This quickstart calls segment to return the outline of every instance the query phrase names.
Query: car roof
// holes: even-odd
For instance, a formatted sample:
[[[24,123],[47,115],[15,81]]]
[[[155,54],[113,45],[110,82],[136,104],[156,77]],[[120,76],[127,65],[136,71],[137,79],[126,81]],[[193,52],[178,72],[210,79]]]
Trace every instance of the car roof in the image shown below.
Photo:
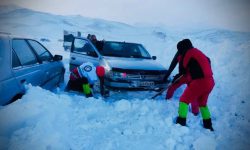
[[[4,32],[0,31],[0,38],[9,39],[17,38],[26,39],[34,39],[34,38],[26,36],[22,36],[13,34],[6,32]]]
[[[5,39],[9,38],[9,35],[11,34],[4,32],[0,32],[0,38],[4,38]]]
[[[90,40],[85,37],[80,37],[74,36],[74,38],[75,38],[85,39]]]
[[[135,44],[142,45],[139,43],[129,42],[123,41],[125,42],[117,41],[106,41],[103,43],[107,43],[105,42],[110,43],[118,43],[131,44]]]

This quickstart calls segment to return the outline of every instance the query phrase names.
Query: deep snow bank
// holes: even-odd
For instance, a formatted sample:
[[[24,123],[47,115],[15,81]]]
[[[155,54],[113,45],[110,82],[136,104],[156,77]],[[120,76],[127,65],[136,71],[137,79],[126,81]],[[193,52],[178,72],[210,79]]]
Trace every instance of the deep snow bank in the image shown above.
[[[148,99],[155,93],[151,92],[131,92],[115,93],[106,101],[99,99],[87,99],[79,95],[66,93],[59,89],[52,92],[36,87],[29,86],[26,95],[20,100],[8,106],[0,108],[0,149],[116,149],[214,149],[249,149],[250,145],[248,138],[250,133],[249,98],[250,72],[249,68],[250,62],[250,34],[227,31],[216,29],[210,30],[183,32],[175,32],[163,27],[133,27],[122,24],[87,18],[79,16],[57,16],[25,9],[11,10],[0,12],[0,30],[22,35],[27,35],[38,39],[45,38],[51,42],[42,42],[55,54],[63,54],[66,71],[65,78],[67,83],[68,75],[69,53],[62,50],[62,37],[63,29],[74,31],[80,30],[86,33],[95,33],[101,39],[138,42],[144,44],[151,54],[158,57],[157,61],[167,68],[176,50],[176,43],[183,38],[190,38],[195,46],[200,49],[211,58],[216,85],[209,99],[209,105],[215,130],[214,134],[203,129],[201,123],[201,116],[196,117],[189,113],[188,118],[188,127],[181,127],[172,123],[177,114],[179,97],[184,87],[177,90],[172,101],[164,101],[164,95],[158,97],[155,101]],[[173,75],[178,71],[174,70]]]
[[[187,149],[192,148],[199,149],[209,142],[209,149],[215,148],[218,143],[216,142],[217,136],[212,132],[204,130],[201,126],[199,117],[190,116],[190,127],[183,127],[173,124],[173,120],[176,113],[177,101],[170,102],[158,100],[158,101],[146,99],[142,100],[137,99],[129,100],[123,99],[119,101],[111,102],[100,99],[88,98],[87,100],[84,96],[61,94],[55,94],[49,91],[36,87],[29,86],[27,93],[22,99],[10,105],[0,109],[0,136],[2,148],[19,149],[110,149],[171,149],[175,148],[180,149]]]

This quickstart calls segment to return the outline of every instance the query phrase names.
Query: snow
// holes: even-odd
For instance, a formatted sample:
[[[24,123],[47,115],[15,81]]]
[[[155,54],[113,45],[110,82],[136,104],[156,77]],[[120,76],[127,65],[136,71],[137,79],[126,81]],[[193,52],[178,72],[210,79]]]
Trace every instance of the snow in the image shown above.
[[[45,38],[51,41],[40,41],[54,54],[63,55],[63,62],[66,68],[65,79],[66,85],[69,75],[69,52],[63,50],[61,39],[62,39],[63,29],[87,33],[96,34],[98,39],[103,39],[119,41],[129,41],[142,43],[149,51],[153,55],[157,56],[157,61],[166,67],[168,67],[176,51],[176,43],[183,38],[190,38],[195,45],[211,58],[216,85],[209,98],[208,105],[210,109],[215,132],[203,129],[201,116],[194,116],[190,113],[188,114],[187,127],[174,124],[178,109],[178,100],[185,86],[177,90],[174,96],[170,101],[166,101],[163,94],[155,100],[150,99],[156,92],[111,92],[111,96],[107,99],[86,98],[76,93],[65,93],[61,87],[51,91],[29,85],[27,87],[27,93],[19,100],[7,106],[0,107],[0,149],[98,149],[116,150],[131,149],[135,150],[154,149],[160,150],[171,149],[193,149],[197,150],[204,149],[249,149],[250,145],[248,138],[250,131],[250,117],[248,111],[250,107],[249,97],[250,73],[249,67],[250,63],[250,33],[237,32],[219,29],[206,29],[197,31],[193,30],[183,32],[165,27],[135,27],[120,23],[77,16],[58,16],[26,9],[9,7],[0,11],[0,31],[9,32],[20,35],[30,36],[38,40]],[[176,73],[177,69],[172,74]]]
[[[214,150],[216,147],[216,141],[214,139],[207,136],[203,136],[201,137],[194,142],[194,149],[210,150]]]

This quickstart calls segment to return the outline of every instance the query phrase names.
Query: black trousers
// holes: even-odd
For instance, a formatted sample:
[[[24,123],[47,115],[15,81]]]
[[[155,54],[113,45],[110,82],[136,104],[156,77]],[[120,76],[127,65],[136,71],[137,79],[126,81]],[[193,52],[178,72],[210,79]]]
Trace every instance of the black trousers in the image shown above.
[[[84,78],[80,78],[75,80],[69,80],[69,81],[66,88],[67,90],[71,90],[81,92],[83,92],[83,86],[82,88],[83,84],[87,84],[88,83],[88,79],[86,77],[82,77]]]
[[[104,77],[99,77],[100,83],[100,92],[103,97],[105,93],[104,88]]]
[[[83,84],[88,84],[88,79],[85,77],[75,80],[69,80],[69,81],[66,87],[65,91],[73,90],[74,91],[83,92]],[[102,96],[105,94],[104,87],[104,77],[99,77],[100,83],[100,92]],[[90,87],[92,87],[91,84]]]

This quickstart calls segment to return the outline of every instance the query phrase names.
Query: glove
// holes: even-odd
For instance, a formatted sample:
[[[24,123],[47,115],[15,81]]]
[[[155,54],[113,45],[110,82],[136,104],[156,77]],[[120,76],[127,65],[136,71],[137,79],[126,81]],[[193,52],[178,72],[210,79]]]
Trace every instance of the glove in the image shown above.
[[[172,83],[175,83],[176,81],[182,74],[179,73],[177,74],[173,77]],[[177,82],[178,82],[178,81],[177,80]]]
[[[171,99],[176,89],[180,87],[181,85],[186,83],[186,79],[183,75],[179,80],[175,82],[176,81],[172,81],[172,86],[171,84],[167,91],[166,95],[166,99]],[[177,80],[181,75],[178,74],[174,77],[177,78],[172,80]],[[177,76],[179,77],[176,77]]]

